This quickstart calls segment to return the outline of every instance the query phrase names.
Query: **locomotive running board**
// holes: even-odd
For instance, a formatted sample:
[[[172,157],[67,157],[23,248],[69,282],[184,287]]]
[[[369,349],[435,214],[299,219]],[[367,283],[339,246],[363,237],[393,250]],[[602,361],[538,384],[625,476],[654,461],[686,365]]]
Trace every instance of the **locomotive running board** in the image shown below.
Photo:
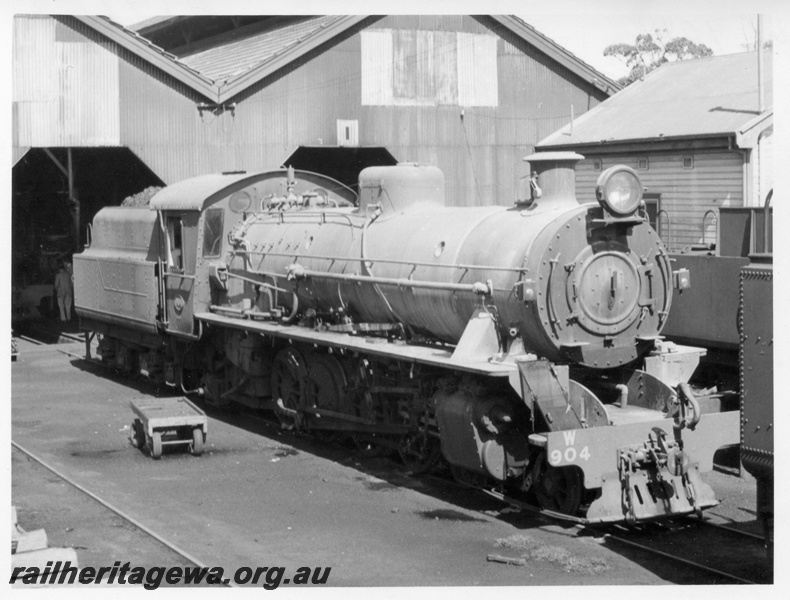
[[[435,346],[412,345],[397,341],[391,342],[384,338],[315,330],[295,325],[283,325],[272,322],[236,318],[209,313],[196,313],[195,318],[199,321],[208,325],[216,325],[325,347],[340,348],[361,354],[424,364],[482,375],[500,377],[508,377],[517,370],[513,363],[501,363],[482,361],[470,361],[453,358],[454,347],[450,346],[439,347]]]

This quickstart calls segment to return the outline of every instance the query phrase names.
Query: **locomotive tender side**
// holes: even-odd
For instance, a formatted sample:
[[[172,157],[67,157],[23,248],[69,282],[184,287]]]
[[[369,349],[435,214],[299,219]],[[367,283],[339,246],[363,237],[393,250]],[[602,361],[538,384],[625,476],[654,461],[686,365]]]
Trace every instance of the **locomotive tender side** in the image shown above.
[[[774,512],[774,398],[773,267],[772,253],[750,254],[751,264],[742,268],[740,276],[740,309],[739,313],[741,340],[739,357],[741,400],[741,460],[745,469],[754,476],[757,482],[757,511],[763,524],[768,552],[773,553],[772,521]]]
[[[445,206],[443,174],[436,168],[410,164],[365,169],[360,175],[359,197],[336,182],[312,173],[288,171],[206,176],[166,187],[150,201],[158,219],[137,225],[161,232],[157,268],[161,300],[156,319],[157,341],[112,334],[126,317],[122,312],[100,325],[108,361],[121,354],[145,356],[146,369],[174,384],[200,390],[211,404],[235,402],[274,410],[284,427],[305,429],[325,437],[349,434],[363,451],[394,448],[413,470],[430,470],[442,456],[459,479],[479,485],[494,483],[510,494],[532,494],[543,507],[568,514],[584,512],[588,521],[634,521],[699,511],[716,503],[713,492],[700,478],[718,447],[738,442],[738,413],[702,414],[685,381],[699,358],[699,351],[660,343],[659,334],[670,309],[673,286],[688,287],[688,272],[672,272],[665,249],[639,209],[642,189],[635,171],[622,166],[605,171],[599,180],[599,205],[579,205],[575,199],[573,166],[580,156],[570,153],[546,153],[527,157],[534,171],[530,199],[512,207],[453,208]],[[76,308],[88,329],[98,317],[80,301]]]

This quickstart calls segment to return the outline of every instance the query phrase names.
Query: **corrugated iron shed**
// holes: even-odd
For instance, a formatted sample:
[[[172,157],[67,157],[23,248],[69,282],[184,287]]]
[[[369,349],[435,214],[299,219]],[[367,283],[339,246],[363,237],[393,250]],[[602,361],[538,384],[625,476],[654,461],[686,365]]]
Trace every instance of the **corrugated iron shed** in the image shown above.
[[[299,23],[284,28],[273,36],[273,42],[269,44],[267,36],[263,36],[255,51],[246,51],[247,38],[235,45],[234,52],[224,52],[222,48],[217,48],[218,52],[209,51],[193,55],[192,59],[215,76],[212,77],[189,65],[189,60],[183,60],[144,38],[137,33],[114,22],[106,17],[73,15],[80,21],[209,99],[219,103],[225,102],[242,91],[365,19],[365,16],[332,16],[306,20],[306,28]],[[242,54],[241,62],[236,62],[236,56],[241,48]]]
[[[523,165],[521,158],[533,150],[535,143],[568,121],[572,113],[584,113],[616,91],[616,85],[522,21],[510,16],[420,15],[370,15],[219,17],[169,17],[153,23],[163,47],[102,16],[41,16],[48,24],[34,35],[17,35],[16,72],[31,72],[33,83],[66,80],[62,74],[84,73],[87,84],[93,81],[91,73],[112,69],[118,84],[102,92],[101,104],[110,108],[97,112],[96,86],[68,87],[43,96],[30,86],[16,86],[26,94],[15,96],[15,158],[31,147],[74,147],[91,145],[97,136],[66,137],[64,132],[98,130],[104,146],[127,147],[161,182],[170,183],[206,172],[268,169],[301,146],[387,147],[398,159],[437,164],[445,173],[453,205],[511,203]],[[19,32],[34,18],[17,15]],[[64,63],[63,39],[68,50],[81,51]],[[70,103],[80,107],[80,113],[57,111]],[[57,119],[68,116],[67,127]]]
[[[210,99],[216,96],[217,91],[212,81],[180,61],[176,56],[170,53],[129,29],[103,16],[89,16],[73,15],[74,18],[143,60],[147,63],[161,70],[195,91]]]
[[[573,148],[582,151],[585,146],[604,146],[611,143],[727,136],[739,136],[768,113],[772,113],[771,66],[767,64],[766,73],[764,106],[769,108],[761,113],[758,106],[758,64],[756,52],[743,53],[667,63],[649,74],[644,80],[635,82],[560,130],[547,137],[538,144],[539,149]]]
[[[299,58],[309,51],[339,35],[371,16],[324,15],[263,28],[259,35],[245,36],[237,42],[226,43],[193,52],[187,47],[179,50],[179,57],[152,43],[133,30],[124,27],[105,17],[76,17],[88,25],[177,78],[197,91],[214,99],[219,103],[227,101],[250,86]],[[620,89],[616,83],[516,16],[495,16],[491,19],[548,56],[577,76],[608,94]],[[164,27],[171,23],[175,26],[188,17],[161,17],[149,20],[151,24]],[[140,30],[146,30],[145,22],[134,26]],[[193,73],[203,81],[194,81]]]
[[[596,86],[601,90],[610,94],[619,90],[620,86],[615,82],[601,73],[572,53],[515,15],[492,15],[491,18],[518,36],[527,41],[536,48],[586,81]]]

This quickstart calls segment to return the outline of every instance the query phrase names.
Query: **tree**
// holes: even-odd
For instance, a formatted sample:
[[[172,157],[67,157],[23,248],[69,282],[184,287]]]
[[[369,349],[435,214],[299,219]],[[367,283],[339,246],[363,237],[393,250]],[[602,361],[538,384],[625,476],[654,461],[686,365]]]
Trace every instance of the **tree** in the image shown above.
[[[644,77],[648,73],[664,63],[691,58],[699,58],[713,55],[713,51],[706,45],[693,42],[685,37],[677,37],[665,42],[664,38],[668,30],[655,30],[653,34],[647,33],[637,35],[635,44],[621,43],[608,46],[604,49],[604,56],[614,56],[623,60],[630,69],[630,73],[617,81],[622,87]]]

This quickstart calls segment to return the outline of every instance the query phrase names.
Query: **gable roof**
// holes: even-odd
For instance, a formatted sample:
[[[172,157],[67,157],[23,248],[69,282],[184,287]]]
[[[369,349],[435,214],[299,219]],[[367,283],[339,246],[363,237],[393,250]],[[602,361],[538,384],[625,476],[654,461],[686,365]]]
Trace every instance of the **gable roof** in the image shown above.
[[[293,24],[287,24],[273,29],[265,28],[246,36],[229,40],[220,46],[211,46],[186,55],[181,55],[182,62],[217,82],[226,82],[269,61],[277,55],[306,42],[310,38],[319,35],[325,27],[329,26],[339,19],[335,16],[312,17]]]
[[[190,61],[194,59],[196,63],[212,69],[224,65],[233,64],[237,57],[236,53],[242,50],[246,53],[242,60],[246,69],[232,75],[226,80],[218,82],[221,98],[229,99],[249,87],[297,60],[309,52],[370,18],[368,15],[354,16],[336,16],[311,18],[303,24],[299,23],[284,27],[277,32],[269,31],[263,36],[258,36],[256,42],[249,50],[245,48],[248,38],[239,44],[217,47],[216,51],[208,50],[196,57],[186,57],[184,61]]]
[[[244,28],[244,37],[234,40],[233,36],[240,33],[229,32],[219,44],[212,45],[209,38],[203,40],[194,47],[181,48],[186,53],[179,57],[154,44],[136,32],[102,16],[75,16],[75,18],[157,67],[212,101],[221,104],[335,37],[366,20],[376,18],[369,15],[344,16],[338,15],[307,17],[281,22],[276,19],[261,21],[269,26],[252,24]],[[523,39],[584,80],[609,94],[619,89],[617,84],[515,16],[489,16],[495,21]],[[176,26],[191,17],[157,17],[135,26],[136,28]]]
[[[306,30],[298,30],[296,37],[282,33],[274,38],[281,43],[276,48],[264,46],[265,56],[245,59],[246,69],[239,73],[232,73],[228,79],[215,79],[190,66],[188,59],[181,59],[149,41],[136,32],[121,25],[104,16],[75,16],[74,17],[116,43],[167,73],[213,102],[222,103],[334,37],[365,20],[368,16],[333,16]],[[209,69],[215,77],[222,76],[228,65],[219,52],[194,59],[198,66]]]
[[[619,143],[652,142],[694,138],[735,137],[742,143],[748,143],[749,132],[773,120],[771,61],[767,61],[765,71],[763,111],[759,111],[757,52],[749,52],[668,63],[649,73],[644,80],[637,81],[538,143],[536,147],[543,150],[608,146]]]
[[[174,54],[180,55],[178,49],[229,30],[235,30],[260,21],[279,18],[270,16],[242,15],[238,16],[214,14],[210,15],[156,16],[128,26],[130,28],[157,45]]]

